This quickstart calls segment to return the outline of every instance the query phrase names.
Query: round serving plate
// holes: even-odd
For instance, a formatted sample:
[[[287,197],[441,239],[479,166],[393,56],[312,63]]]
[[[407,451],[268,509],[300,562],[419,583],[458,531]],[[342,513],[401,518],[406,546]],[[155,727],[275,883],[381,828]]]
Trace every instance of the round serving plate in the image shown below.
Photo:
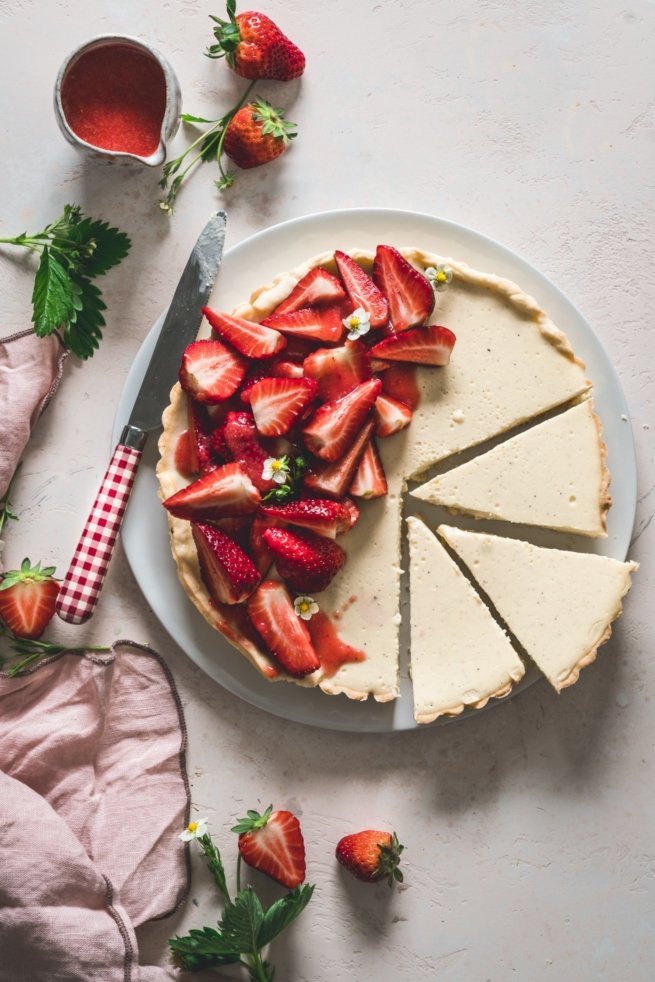
[[[602,421],[612,481],[613,506],[609,514],[607,539],[595,540],[585,548],[622,560],[627,556],[635,515],[637,487],[635,453],[624,394],[613,366],[597,335],[571,301],[547,278],[518,255],[476,231],[430,215],[399,210],[362,208],[325,212],[287,221],[257,233],[225,253],[210,305],[227,311],[248,300],[254,289],[273,280],[278,273],[295,267],[314,255],[335,249],[374,249],[379,242],[416,247],[467,262],[475,268],[514,280],[536,300],[568,337],[576,353],[585,361],[589,378],[594,382],[594,405]],[[407,651],[401,664],[401,697],[392,703],[355,702],[283,682],[271,683],[260,676],[250,663],[201,617],[180,586],[169,547],[167,521],[156,490],[157,436],[149,437],[122,528],[122,538],[128,561],[146,600],[170,635],[200,668],[236,696],[268,712],[293,721],[336,730],[367,732],[392,732],[418,728],[413,718],[411,687],[406,668]],[[113,444],[117,442],[139,388],[163,322],[163,313],[147,336],[135,358],[119,400],[113,430]],[[521,683],[513,688],[512,697],[541,677],[529,669]],[[457,717],[442,717],[432,726],[466,718],[479,711],[470,710]],[[500,706],[504,700],[491,700],[487,707]]]

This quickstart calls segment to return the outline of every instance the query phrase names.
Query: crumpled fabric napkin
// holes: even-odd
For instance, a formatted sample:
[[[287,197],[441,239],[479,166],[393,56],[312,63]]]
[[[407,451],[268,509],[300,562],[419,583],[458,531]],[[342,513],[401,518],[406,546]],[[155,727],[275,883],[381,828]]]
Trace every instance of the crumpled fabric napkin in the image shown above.
[[[165,916],[182,904],[189,887],[189,857],[177,835],[188,821],[189,791],[185,761],[186,733],[181,705],[171,676],[163,660],[151,648],[118,641],[108,655],[68,653],[48,658],[13,680],[0,673],[0,982],[169,982],[180,977],[173,969],[139,965],[134,927]],[[63,372],[66,355],[57,337],[40,339],[27,330],[0,341],[0,496],[5,493],[34,425],[56,391]]]

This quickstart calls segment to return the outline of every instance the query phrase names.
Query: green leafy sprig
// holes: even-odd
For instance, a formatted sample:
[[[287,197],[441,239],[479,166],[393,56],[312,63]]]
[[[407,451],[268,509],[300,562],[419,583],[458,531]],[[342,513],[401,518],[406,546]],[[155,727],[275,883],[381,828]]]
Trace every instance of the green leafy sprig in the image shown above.
[[[87,646],[75,647],[68,645],[48,641],[42,638],[37,640],[24,638],[15,635],[4,625],[0,622],[0,638],[6,638],[13,653],[19,660],[14,662],[6,671],[8,676],[13,678],[36,661],[65,652],[74,653],[85,651],[104,653],[111,651],[110,647],[104,646],[91,647]],[[7,659],[0,654],[0,667],[4,666]]]
[[[218,848],[214,844],[211,834],[207,832],[196,839],[206,859],[218,891],[225,904],[217,926],[190,930],[187,936],[177,936],[169,941],[175,963],[183,969],[194,971],[238,963],[247,968],[251,982],[273,982],[276,969],[262,956],[262,950],[294,921],[305,908],[312,897],[314,885],[304,884],[297,887],[265,908],[252,886],[248,885],[242,889],[240,882],[241,856],[238,860],[235,895],[232,900],[227,884],[225,871]]]
[[[281,502],[288,501],[297,495],[301,489],[302,479],[308,465],[307,459],[300,454],[294,457],[287,454],[281,458],[287,472],[287,477],[285,483],[272,489],[262,497],[262,501]]]
[[[90,358],[99,345],[105,321],[102,312],[107,308],[93,280],[121,262],[129,252],[131,241],[126,234],[102,221],[85,216],[78,205],[66,205],[61,216],[42,231],[33,235],[23,233],[17,236],[0,238],[0,243],[23,247],[40,254],[32,296],[33,314],[32,318],[37,336],[44,337],[58,331],[65,347],[82,359]]]
[[[182,184],[188,176],[199,164],[213,161],[217,162],[219,170],[219,178],[215,183],[219,190],[229,189],[234,181],[234,174],[224,169],[222,161],[224,140],[229,124],[238,111],[246,102],[255,82],[253,81],[233,108],[218,120],[210,120],[206,118],[185,113],[180,116],[182,122],[196,126],[208,126],[178,157],[166,163],[163,168],[163,176],[159,184],[167,193],[165,198],[159,202],[160,208],[168,214],[172,213],[175,201]]]

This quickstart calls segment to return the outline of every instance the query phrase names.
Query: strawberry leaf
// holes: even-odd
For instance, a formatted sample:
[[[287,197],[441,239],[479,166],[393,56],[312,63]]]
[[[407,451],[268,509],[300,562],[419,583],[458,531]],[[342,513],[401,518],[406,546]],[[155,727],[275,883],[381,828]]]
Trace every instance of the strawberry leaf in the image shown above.
[[[176,963],[182,968],[194,971],[231,964],[240,961],[240,953],[230,949],[219,931],[210,927],[200,929],[191,929],[188,935],[182,937],[178,936],[169,940],[169,946],[175,957]]]
[[[263,922],[260,928],[258,938],[258,943],[261,949],[282,932],[305,908],[309,902],[314,891],[314,885],[304,884],[273,903],[265,913]]]
[[[80,263],[86,277],[91,278],[105,274],[108,270],[117,265],[127,256],[131,243],[129,237],[124,233],[102,221],[89,218],[84,218],[74,230],[75,239],[80,243],[81,257]]]
[[[252,888],[249,886],[237,894],[232,904],[227,905],[219,923],[219,928],[225,944],[226,950],[237,951],[242,954],[257,954],[260,946],[258,941],[259,935],[265,916],[261,901]]]
[[[52,253],[47,245],[43,250],[35,278],[32,297],[33,311],[33,320],[36,334],[40,337],[47,336],[71,318],[74,313],[74,292],[69,274],[62,264]]]
[[[73,284],[76,291],[77,304],[69,321],[64,327],[63,339],[66,346],[82,359],[90,358],[97,348],[102,337],[102,327],[106,324],[102,313],[106,308],[100,292],[90,280],[82,276],[77,276]]]

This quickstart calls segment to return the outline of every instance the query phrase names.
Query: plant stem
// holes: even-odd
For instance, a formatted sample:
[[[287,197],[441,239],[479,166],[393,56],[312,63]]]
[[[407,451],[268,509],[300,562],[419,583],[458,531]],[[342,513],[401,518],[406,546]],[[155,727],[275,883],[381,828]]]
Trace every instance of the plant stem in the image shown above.
[[[209,834],[207,834],[198,838],[198,842],[207,861],[208,867],[214,879],[217,888],[228,904],[231,903],[231,900],[220,853]]]
[[[236,885],[237,893],[241,893],[241,855],[240,852],[237,859],[236,880]]]
[[[251,956],[251,966],[255,973],[254,977],[257,979],[257,982],[271,982],[271,978],[267,971],[261,956],[261,953],[257,952]]]

